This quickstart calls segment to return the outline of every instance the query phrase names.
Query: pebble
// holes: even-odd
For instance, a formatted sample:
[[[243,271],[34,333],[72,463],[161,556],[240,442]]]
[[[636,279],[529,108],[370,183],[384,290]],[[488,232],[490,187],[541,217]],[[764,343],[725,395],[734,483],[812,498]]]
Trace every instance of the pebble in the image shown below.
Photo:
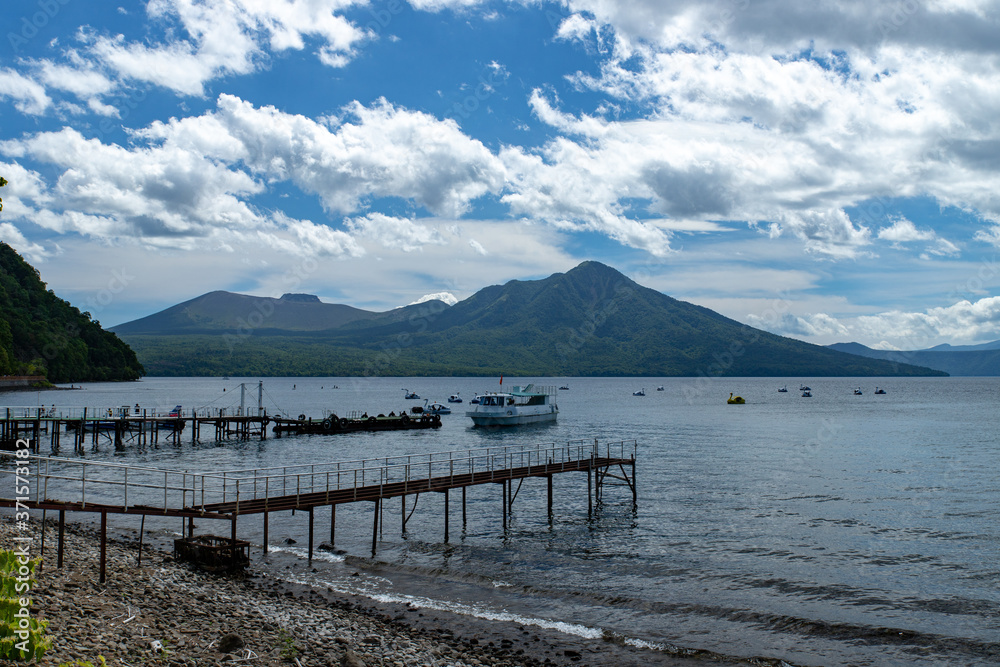
[[[136,565],[135,545],[124,545],[108,539],[106,583],[99,583],[99,543],[95,531],[82,525],[66,524],[63,569],[55,568],[55,545],[51,545],[32,592],[32,617],[49,621],[47,635],[53,639],[52,647],[35,665],[50,667],[79,660],[100,664],[101,655],[109,665],[226,665],[326,667],[337,664],[355,667],[426,665],[436,667],[522,667],[542,664],[533,658],[498,655],[452,638],[450,632],[431,635],[348,604],[333,604],[318,596],[281,595],[254,582],[252,577],[226,577],[204,573],[185,563],[178,563],[168,554],[144,547],[142,568]],[[7,544],[16,534],[10,522],[0,522],[0,542]],[[153,652],[154,639],[164,647],[161,655]]]

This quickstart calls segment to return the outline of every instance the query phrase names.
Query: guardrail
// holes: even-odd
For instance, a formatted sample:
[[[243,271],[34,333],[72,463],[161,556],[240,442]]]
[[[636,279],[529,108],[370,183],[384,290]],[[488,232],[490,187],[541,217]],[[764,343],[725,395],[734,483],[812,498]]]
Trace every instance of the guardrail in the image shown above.
[[[1,474],[17,475],[17,466],[28,467],[28,476],[35,482],[29,487],[36,501],[47,500],[86,504],[111,504],[127,508],[137,505],[165,510],[189,508],[200,509],[213,504],[235,502],[237,514],[241,502],[279,497],[300,497],[307,494],[325,493],[398,483],[414,484],[432,479],[453,479],[456,475],[488,473],[492,476],[500,471],[544,465],[556,473],[570,462],[597,458],[635,460],[637,445],[636,440],[602,443],[574,441],[563,444],[520,445],[348,461],[198,473],[138,465],[34,455],[18,458],[14,452],[0,452]],[[412,494],[421,491],[415,485]]]

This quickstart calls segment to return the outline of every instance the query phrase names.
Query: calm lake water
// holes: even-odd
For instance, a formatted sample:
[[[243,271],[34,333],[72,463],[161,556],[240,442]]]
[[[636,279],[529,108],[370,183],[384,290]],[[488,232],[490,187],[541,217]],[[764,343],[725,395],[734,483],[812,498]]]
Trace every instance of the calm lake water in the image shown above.
[[[502,430],[473,429],[462,404],[438,430],[293,437],[261,441],[192,444],[188,431],[179,443],[116,452],[107,444],[86,457],[202,472],[583,439],[638,440],[638,506],[626,487],[605,487],[603,503],[588,520],[585,475],[556,475],[554,522],[547,521],[545,480],[527,480],[516,498],[506,535],[501,528],[499,485],[470,488],[466,526],[453,495],[450,544],[443,544],[443,497],[424,493],[402,535],[399,500],[386,502],[377,559],[371,560],[371,503],[338,509],[336,546],[348,555],[316,558],[311,569],[284,567],[305,554],[307,514],[271,516],[269,540],[277,550],[254,563],[347,592],[399,600],[491,618],[506,618],[590,636],[609,630],[653,647],[703,649],[738,657],[765,656],[798,665],[1000,665],[1000,378],[820,378],[754,379],[504,378],[504,387],[531,381],[570,387],[558,395],[560,414],[557,424]],[[267,411],[322,416],[323,410],[387,412],[423,403],[403,400],[403,387],[435,401],[497,389],[497,380],[478,378],[266,378],[263,399]],[[236,407],[245,381],[247,406],[257,407],[257,378],[149,378],[134,384],[85,384],[82,390],[0,394],[0,406],[44,405],[101,407],[139,404],[146,408]],[[256,517],[240,521],[240,537],[260,544],[262,522]],[[182,528],[177,519],[145,524],[167,535]],[[324,538],[329,509],[316,512],[317,542]],[[196,531],[227,534],[227,526],[203,521]],[[729,391],[744,396],[746,405],[727,405]],[[129,517],[112,517],[115,527],[131,526]],[[811,386],[812,398],[801,397],[801,383]]]

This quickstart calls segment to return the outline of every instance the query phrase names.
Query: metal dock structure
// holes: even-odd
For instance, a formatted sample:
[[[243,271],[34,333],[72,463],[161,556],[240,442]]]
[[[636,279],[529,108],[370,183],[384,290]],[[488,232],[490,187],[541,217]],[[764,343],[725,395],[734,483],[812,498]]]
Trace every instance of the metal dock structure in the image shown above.
[[[444,494],[444,542],[449,540],[450,491],[460,490],[463,524],[466,516],[466,488],[493,483],[501,486],[500,512],[504,531],[514,501],[523,483],[530,478],[544,478],[547,483],[547,510],[552,521],[554,475],[575,472],[587,474],[588,515],[592,513],[595,501],[600,502],[607,479],[631,490],[633,507],[637,502],[635,468],[638,444],[633,440],[601,443],[596,440],[561,444],[521,445],[349,461],[199,473],[154,467],[29,454],[24,450],[0,453],[3,476],[14,476],[13,483],[2,488],[16,490],[16,497],[0,499],[0,506],[24,510],[58,511],[57,567],[62,567],[65,512],[88,512],[101,514],[101,547],[100,580],[104,582],[107,521],[111,514],[186,518],[188,538],[193,538],[194,518],[229,521],[233,559],[236,555],[238,517],[245,515],[263,515],[263,550],[267,552],[269,513],[300,510],[308,514],[308,556],[311,561],[314,547],[314,509],[331,506],[330,545],[334,544],[338,504],[373,502],[372,557],[376,555],[383,502],[399,497],[403,532],[417,502],[407,515],[407,498],[424,493]],[[140,528],[139,560],[141,564],[142,532]],[[44,519],[41,545],[44,552]]]

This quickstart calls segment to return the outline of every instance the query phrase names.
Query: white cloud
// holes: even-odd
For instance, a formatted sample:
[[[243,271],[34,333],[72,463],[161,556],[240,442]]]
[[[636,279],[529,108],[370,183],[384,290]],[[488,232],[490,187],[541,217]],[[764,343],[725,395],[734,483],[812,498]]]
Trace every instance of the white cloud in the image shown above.
[[[878,238],[896,243],[904,243],[916,241],[924,241],[936,239],[936,233],[932,230],[924,229],[919,231],[911,221],[905,218],[899,218],[894,221],[892,225],[881,229],[878,234]]]
[[[21,233],[19,229],[9,222],[2,222],[0,225],[0,240],[12,247],[30,263],[42,263],[52,255],[40,244],[30,241]]]
[[[441,301],[449,305],[454,305],[459,302],[459,299],[449,292],[435,292],[437,293],[427,294],[414,301],[406,305],[415,305],[429,301],[436,300]]]
[[[221,95],[217,112],[165,124],[156,123],[139,136],[227,160],[239,160],[272,181],[290,180],[303,191],[317,194],[330,212],[355,212],[364,197],[396,197],[411,200],[434,213],[457,215],[468,209],[470,201],[489,192],[498,192],[504,183],[503,164],[482,144],[465,136],[451,120],[440,121],[424,113],[402,110],[382,101],[370,108],[354,103],[332,129],[306,117],[282,112],[272,107],[255,108],[249,103],[229,95]]]
[[[44,87],[33,79],[28,78],[13,70],[6,68],[0,70],[0,99],[12,99],[16,110],[29,115],[39,115],[45,113],[52,102],[46,93]]]
[[[941,340],[958,341],[973,341],[1000,337],[1000,297],[987,297],[974,302],[964,300],[950,306],[929,309],[924,312],[909,312],[893,311],[857,318],[855,330],[871,338],[892,340],[903,349],[923,349]]]
[[[849,333],[849,329],[835,318],[823,313],[800,315],[785,312],[768,317],[764,317],[753,314],[747,316],[748,323],[752,326],[781,335],[804,337],[843,336]]]
[[[408,252],[421,249],[426,244],[444,245],[446,241],[438,231],[414,220],[394,217],[378,213],[371,213],[366,216],[347,220],[346,225],[354,234],[370,239],[387,248],[395,248]]]
[[[275,52],[304,49],[308,38],[320,41],[317,54],[322,63],[340,68],[353,57],[355,47],[365,36],[365,32],[337,13],[360,3],[350,0],[287,0],[280,2],[261,0],[211,0],[204,2],[189,0],[151,0],[146,9],[152,19],[167,23],[176,22],[187,38],[152,45],[126,41],[123,36],[98,38],[92,46],[92,53],[102,62],[124,77],[163,86],[185,95],[203,95],[206,82],[220,76],[248,74],[260,68],[264,59],[263,41]]]

